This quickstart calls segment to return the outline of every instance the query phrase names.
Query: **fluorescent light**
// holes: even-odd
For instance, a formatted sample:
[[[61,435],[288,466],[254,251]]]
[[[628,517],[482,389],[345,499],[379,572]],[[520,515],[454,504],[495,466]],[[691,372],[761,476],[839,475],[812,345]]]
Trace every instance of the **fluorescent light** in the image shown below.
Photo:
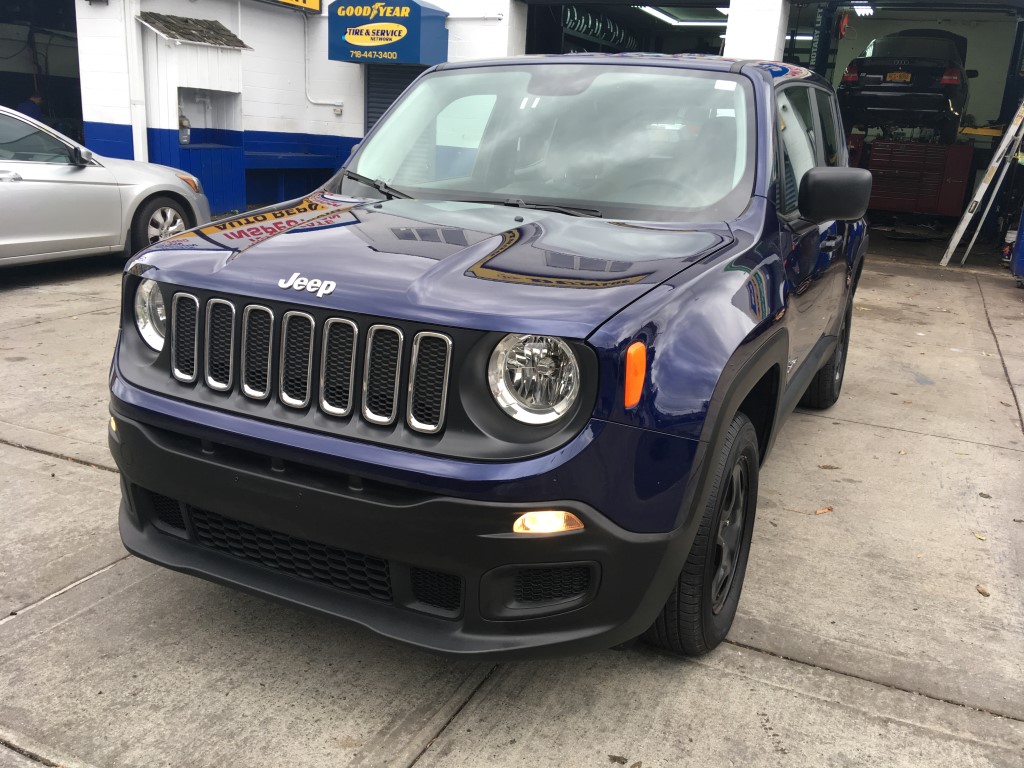
[[[873,7],[869,4],[854,4],[853,8],[857,16],[869,16],[873,15],[874,11]]]
[[[633,6],[664,22],[673,26],[688,27],[723,27],[727,26],[728,22],[724,20],[692,21],[684,21],[665,13],[659,9],[647,6]]]
[[[731,8],[727,7],[717,7],[716,10],[724,15],[728,15]]]

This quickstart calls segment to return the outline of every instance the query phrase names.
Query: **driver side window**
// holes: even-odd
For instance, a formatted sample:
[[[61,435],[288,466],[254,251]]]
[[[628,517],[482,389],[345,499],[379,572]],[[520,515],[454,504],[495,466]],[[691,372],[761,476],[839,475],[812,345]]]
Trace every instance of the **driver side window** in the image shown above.
[[[71,156],[69,147],[54,137],[26,122],[7,115],[0,115],[0,160],[64,164],[72,164]]]
[[[797,211],[799,187],[803,175],[816,164],[816,135],[810,89],[806,87],[792,86],[777,92],[777,115],[783,162],[778,186],[777,204],[781,213],[789,214]]]

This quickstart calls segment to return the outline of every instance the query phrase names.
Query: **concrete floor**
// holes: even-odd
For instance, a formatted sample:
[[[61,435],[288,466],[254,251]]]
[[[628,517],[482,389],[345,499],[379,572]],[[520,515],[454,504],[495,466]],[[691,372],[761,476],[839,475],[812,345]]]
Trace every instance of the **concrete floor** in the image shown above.
[[[421,654],[349,626],[157,568],[125,555],[116,532],[118,481],[105,445],[106,376],[117,327],[119,272],[109,261],[87,261],[3,271],[0,283],[0,623],[0,766],[564,766],[1024,766],[1024,443],[1019,406],[1024,397],[1024,294],[1003,271],[983,266],[941,270],[931,262],[873,254],[856,301],[853,338],[843,397],[829,412],[794,414],[764,469],[753,551],[739,614],[728,642],[704,659],[683,662],[636,643],[576,658],[498,665],[452,661]]]

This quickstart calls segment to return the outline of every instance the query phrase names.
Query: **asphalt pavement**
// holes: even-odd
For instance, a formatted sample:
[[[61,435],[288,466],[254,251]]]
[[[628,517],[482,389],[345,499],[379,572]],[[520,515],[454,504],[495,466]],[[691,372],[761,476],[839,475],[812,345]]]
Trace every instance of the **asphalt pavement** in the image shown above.
[[[753,547],[739,615],[727,642],[703,659],[682,661],[636,642],[598,653],[534,662],[495,665],[422,654],[349,625],[158,568],[127,555],[117,535],[118,476],[106,448],[107,375],[118,324],[119,267],[105,258],[0,271],[0,761],[0,766],[469,766],[972,766],[1024,766],[1024,449],[1020,405],[1024,400],[1024,295],[1003,270],[980,267],[940,269],[933,262],[872,254],[855,303],[851,348],[842,398],[830,411],[794,413],[764,468]]]

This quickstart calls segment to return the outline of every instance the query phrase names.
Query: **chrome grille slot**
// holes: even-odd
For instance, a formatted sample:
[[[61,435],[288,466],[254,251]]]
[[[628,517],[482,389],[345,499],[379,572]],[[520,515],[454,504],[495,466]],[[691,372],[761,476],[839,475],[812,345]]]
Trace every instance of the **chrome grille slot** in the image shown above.
[[[205,375],[207,386],[217,391],[226,391],[231,389],[233,381],[234,337],[234,305],[222,299],[212,299],[207,303],[206,312],[205,358]]]
[[[446,335],[430,332],[421,332],[416,335],[413,343],[407,412],[407,424],[414,430],[426,433],[435,433],[441,429],[444,420],[451,352],[451,341]]]
[[[251,305],[246,307],[243,313],[242,332],[241,375],[243,395],[255,399],[264,399],[269,396],[271,385],[271,356],[273,329],[273,314],[270,309],[257,305]]]
[[[285,313],[282,323],[279,392],[281,402],[293,408],[303,408],[308,405],[310,398],[313,349],[314,321],[310,315],[302,312],[292,311]]]
[[[403,341],[403,334],[399,329],[384,325],[375,325],[368,329],[362,386],[363,392],[362,410],[364,418],[372,423],[380,425],[391,425],[396,419],[399,388],[399,373]]]
[[[358,330],[355,324],[348,320],[333,318],[326,322],[324,328],[320,374],[320,406],[323,411],[333,416],[346,416],[351,412],[355,371],[355,355]]]
[[[195,382],[197,378],[197,366],[199,330],[198,316],[199,304],[198,299],[190,294],[178,293],[173,297],[171,326],[173,337],[171,347],[171,367],[174,378],[185,383]]]

